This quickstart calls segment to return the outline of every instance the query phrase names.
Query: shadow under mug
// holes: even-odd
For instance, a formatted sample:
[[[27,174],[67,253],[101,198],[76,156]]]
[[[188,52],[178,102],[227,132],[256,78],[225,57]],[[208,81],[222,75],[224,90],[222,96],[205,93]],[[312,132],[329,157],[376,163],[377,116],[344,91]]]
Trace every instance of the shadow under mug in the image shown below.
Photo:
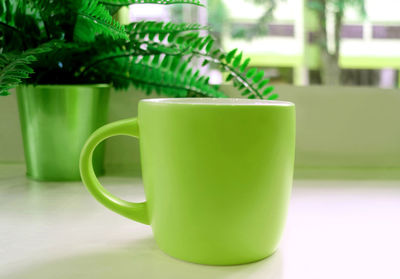
[[[182,98],[171,99],[150,99],[140,101],[138,117],[119,121],[103,126],[92,134],[82,150],[80,166],[82,180],[92,195],[101,203],[112,211],[131,219],[151,226],[157,243],[161,250],[174,257],[191,262],[214,265],[231,265],[253,262],[269,256],[276,250],[283,231],[292,184],[295,143],[295,106],[290,102],[240,99]],[[92,154],[97,145],[105,139],[116,135],[127,135],[139,138],[143,180],[146,198],[146,202],[140,203],[127,202],[111,194],[98,181],[92,168]]]

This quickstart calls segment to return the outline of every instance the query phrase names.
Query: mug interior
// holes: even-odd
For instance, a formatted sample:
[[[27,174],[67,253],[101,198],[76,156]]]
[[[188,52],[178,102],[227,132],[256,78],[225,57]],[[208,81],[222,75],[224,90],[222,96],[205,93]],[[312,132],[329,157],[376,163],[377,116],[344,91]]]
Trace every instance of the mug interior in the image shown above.
[[[158,98],[156,99],[145,99],[140,101],[143,102],[158,103],[171,104],[175,104],[198,105],[212,105],[233,106],[241,105],[248,106],[293,106],[294,104],[290,102],[284,101],[261,100],[257,99],[227,98]]]

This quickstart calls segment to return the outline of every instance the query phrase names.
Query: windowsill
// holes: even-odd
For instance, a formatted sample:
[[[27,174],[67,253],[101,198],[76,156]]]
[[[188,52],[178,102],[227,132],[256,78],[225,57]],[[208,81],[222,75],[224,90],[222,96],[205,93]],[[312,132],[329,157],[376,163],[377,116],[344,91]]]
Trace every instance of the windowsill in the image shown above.
[[[309,179],[332,180],[395,180],[400,180],[400,168],[385,168],[363,167],[296,167],[294,173],[294,179]]]
[[[352,179],[367,177],[372,178],[383,178],[387,174],[390,179],[398,178],[396,167],[400,170],[400,131],[398,123],[400,116],[400,97],[399,90],[390,90],[377,88],[309,86],[301,87],[286,85],[277,85],[276,90],[282,100],[290,101],[296,104],[296,166],[316,166],[316,168],[298,168],[294,176],[304,178],[306,174],[316,178],[325,178],[323,174],[333,178],[341,177]],[[0,121],[0,127],[3,131],[7,131],[7,136],[0,137],[0,162],[8,161],[23,162],[24,158],[15,94],[2,99],[0,103],[0,117],[6,121]],[[114,168],[111,172],[131,169],[139,164],[139,142],[126,137],[116,137],[106,142],[105,165]],[[137,116],[137,104],[140,99],[149,97],[143,93],[132,89],[128,92],[111,94],[109,122],[126,118]],[[220,88],[230,96],[237,97],[239,93],[231,86],[224,85]],[[357,166],[359,170],[352,167]]]
[[[123,218],[104,208],[93,199],[80,182],[66,183],[45,183],[28,180],[24,175],[24,165],[0,165],[0,208],[2,236],[0,240],[0,277],[13,278],[174,278],[286,278],[365,278],[399,278],[398,260],[400,225],[397,221],[400,215],[400,180],[317,180],[295,179],[286,228],[277,252],[269,258],[253,264],[229,267],[214,267],[192,264],[173,259],[160,251],[155,244],[150,227]],[[140,178],[106,176],[101,179],[108,189],[116,195],[134,201],[140,201],[145,198]]]

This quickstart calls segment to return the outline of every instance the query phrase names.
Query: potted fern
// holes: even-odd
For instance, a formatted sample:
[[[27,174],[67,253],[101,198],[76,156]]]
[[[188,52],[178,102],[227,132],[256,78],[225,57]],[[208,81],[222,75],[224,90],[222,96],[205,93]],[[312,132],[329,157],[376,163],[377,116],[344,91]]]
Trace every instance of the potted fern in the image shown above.
[[[196,24],[144,21],[136,22],[123,26],[112,18],[120,7],[132,4],[151,3],[162,4],[189,4],[203,6],[198,0],[66,0],[61,1],[45,0],[5,0],[0,3],[0,95],[9,95],[9,90],[16,87],[27,167],[27,175],[37,180],[79,180],[78,160],[80,151],[87,137],[97,128],[106,122],[109,88],[126,89],[131,86],[144,90],[149,94],[153,92],[172,97],[225,97],[216,86],[209,84],[209,77],[200,74],[200,70],[195,70],[191,63],[194,58],[201,63],[200,69],[210,63],[227,73],[226,79],[233,82],[234,86],[249,98],[276,98],[263,72],[253,68],[247,69],[250,59],[243,59],[243,54],[235,49],[227,53],[215,46],[213,37],[202,33],[209,28]],[[102,149],[95,157],[97,172],[102,173]]]

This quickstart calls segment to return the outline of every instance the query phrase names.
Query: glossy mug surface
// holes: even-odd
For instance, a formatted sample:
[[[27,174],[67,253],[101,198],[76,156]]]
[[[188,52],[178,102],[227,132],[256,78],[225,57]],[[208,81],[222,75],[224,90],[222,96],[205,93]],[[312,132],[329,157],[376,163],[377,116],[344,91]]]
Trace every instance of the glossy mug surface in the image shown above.
[[[215,265],[230,265],[247,263],[262,259],[272,254],[277,248],[284,226],[291,191],[293,171],[295,143],[295,105],[289,102],[240,99],[183,98],[179,99],[150,99],[140,101],[138,117],[115,122],[102,127],[92,134],[82,151],[80,165],[82,179],[88,189],[97,200],[108,208],[128,218],[151,226],[158,246],[169,255],[184,260],[197,263]],[[139,138],[143,180],[146,198],[145,203],[131,203],[116,197],[102,187],[96,177],[91,166],[92,153],[98,143],[113,135],[128,135]]]

